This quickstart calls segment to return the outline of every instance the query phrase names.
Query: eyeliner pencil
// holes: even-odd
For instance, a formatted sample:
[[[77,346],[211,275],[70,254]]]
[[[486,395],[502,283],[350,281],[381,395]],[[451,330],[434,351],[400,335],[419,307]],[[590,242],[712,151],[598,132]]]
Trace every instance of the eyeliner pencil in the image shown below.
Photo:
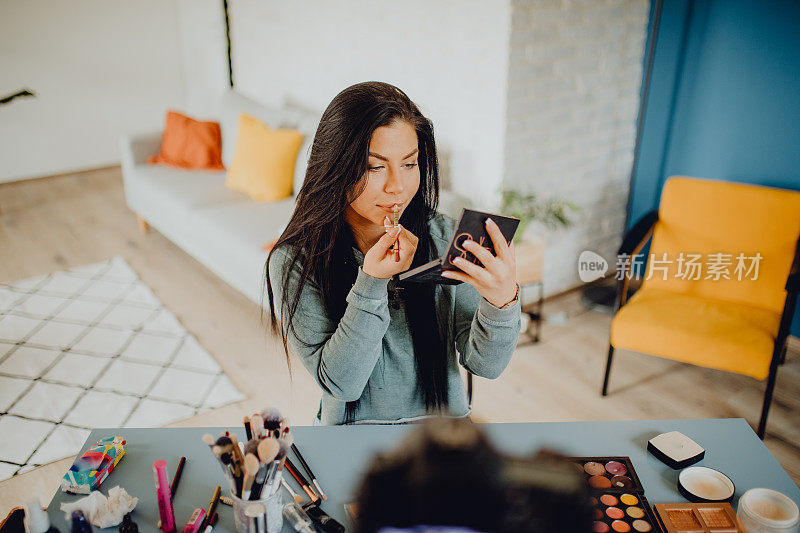
[[[174,474],[173,480],[170,485],[171,497],[174,498],[181,478],[183,469],[186,462],[186,456],[180,458],[178,465]]]
[[[289,458],[287,456],[285,463],[286,470],[288,470],[290,474],[306,493],[313,502],[319,501],[320,497],[316,494],[302,474],[298,471]]]
[[[205,516],[204,521],[200,528],[202,530],[207,526],[212,519],[219,501],[221,493],[221,486],[216,486],[211,498],[208,509]]]
[[[316,477],[311,469],[300,452],[299,448],[293,443],[291,447],[301,464],[308,474],[311,479],[311,481],[319,494],[323,500],[327,500],[327,497],[321,487]]]

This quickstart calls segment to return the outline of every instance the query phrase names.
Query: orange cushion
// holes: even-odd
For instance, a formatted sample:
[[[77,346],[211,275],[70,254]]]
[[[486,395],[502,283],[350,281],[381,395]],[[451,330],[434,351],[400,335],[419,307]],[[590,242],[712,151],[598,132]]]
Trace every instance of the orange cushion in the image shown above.
[[[724,300],[715,300],[663,289],[643,287],[619,310],[611,325],[611,343],[614,347],[707,367],[743,374],[759,379],[767,378],[774,344],[780,321],[780,314],[755,306],[744,305]]]
[[[162,138],[159,154],[149,157],[147,161],[150,164],[163,164],[175,167],[191,169],[224,170],[224,166],[221,159],[221,132],[219,123],[215,122],[196,120],[171,110],[167,112],[166,125]]]

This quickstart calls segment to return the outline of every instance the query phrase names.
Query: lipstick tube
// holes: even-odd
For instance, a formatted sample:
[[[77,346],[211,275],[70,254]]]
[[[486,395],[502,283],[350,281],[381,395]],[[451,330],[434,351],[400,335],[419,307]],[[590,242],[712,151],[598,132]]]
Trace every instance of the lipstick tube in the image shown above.
[[[197,533],[200,527],[203,522],[205,515],[205,510],[202,508],[196,508],[193,512],[186,524],[182,530],[182,533]]]
[[[392,248],[395,258],[395,262],[400,262],[400,241],[398,235],[398,239],[393,243]],[[399,205],[395,203],[393,211],[393,218],[394,216],[393,223],[394,227],[397,227],[399,224]]]
[[[174,533],[176,529],[174,517],[174,511],[172,503],[170,486],[166,471],[166,461],[162,459],[154,461],[153,466],[158,505],[161,524],[161,529],[162,533]]]

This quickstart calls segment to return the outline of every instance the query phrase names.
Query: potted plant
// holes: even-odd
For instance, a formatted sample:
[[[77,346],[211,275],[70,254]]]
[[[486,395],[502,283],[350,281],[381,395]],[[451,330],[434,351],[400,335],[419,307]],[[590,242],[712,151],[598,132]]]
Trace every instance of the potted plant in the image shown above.
[[[529,224],[535,221],[550,229],[557,229],[563,227],[569,227],[572,223],[567,212],[577,210],[577,206],[565,200],[556,198],[541,199],[534,193],[527,192],[514,189],[501,189],[501,203],[500,212],[505,215],[515,217],[521,220],[513,240],[516,245],[520,243]]]

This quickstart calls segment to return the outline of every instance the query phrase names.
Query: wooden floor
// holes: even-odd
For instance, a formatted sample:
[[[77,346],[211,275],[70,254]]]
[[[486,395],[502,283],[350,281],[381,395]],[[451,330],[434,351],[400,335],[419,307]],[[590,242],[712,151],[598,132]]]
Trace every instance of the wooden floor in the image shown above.
[[[0,185],[0,281],[10,281],[122,256],[164,303],[215,357],[233,381],[249,399],[173,425],[178,426],[232,426],[241,422],[241,417],[267,405],[277,406],[297,425],[310,424],[319,400],[318,388],[296,360],[291,381],[281,352],[260,321],[259,308],[157,232],[140,235],[135,216],[125,205],[120,168],[114,167],[69,175]],[[565,324],[544,323],[541,343],[520,345],[507,371],[496,381],[477,379],[473,417],[483,421],[557,421],[742,417],[755,424],[760,412],[764,383],[743,377],[618,350],[608,398],[598,396],[607,347],[610,317],[583,309],[576,293],[546,301],[545,316],[567,315]],[[800,479],[800,355],[793,350],[780,370],[765,443],[797,483]],[[31,494],[48,503],[72,459],[61,460],[0,483],[0,518]]]

